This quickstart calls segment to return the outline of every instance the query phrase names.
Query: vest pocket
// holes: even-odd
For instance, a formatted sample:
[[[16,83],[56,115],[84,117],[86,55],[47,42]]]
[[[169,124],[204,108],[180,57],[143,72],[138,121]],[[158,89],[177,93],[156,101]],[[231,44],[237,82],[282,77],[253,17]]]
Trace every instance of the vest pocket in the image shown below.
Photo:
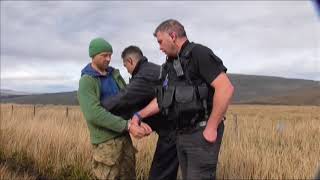
[[[202,108],[202,107],[201,103],[196,96],[196,91],[195,87],[191,86],[178,86],[176,87],[175,100],[175,109],[178,114],[187,113],[194,113],[199,112]]]
[[[161,86],[160,86],[156,89],[156,93],[158,105],[160,109],[166,109],[170,107],[172,105],[175,92],[175,87],[171,86],[168,86],[166,90]]]

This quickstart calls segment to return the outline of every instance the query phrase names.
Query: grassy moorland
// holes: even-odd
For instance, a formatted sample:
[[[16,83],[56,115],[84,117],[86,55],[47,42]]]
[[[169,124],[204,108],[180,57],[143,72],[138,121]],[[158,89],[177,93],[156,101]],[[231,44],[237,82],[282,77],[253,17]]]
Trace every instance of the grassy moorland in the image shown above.
[[[314,177],[317,168],[320,164],[320,107],[314,106],[275,106],[253,105],[232,105],[228,111],[225,132],[219,162],[217,175],[219,179],[309,179]],[[69,107],[66,117],[66,106],[36,106],[36,110],[30,105],[16,105],[12,106],[8,104],[1,104],[0,149],[0,179],[34,179],[39,176],[58,179],[71,178],[88,179],[93,176],[90,172],[91,164],[91,153],[87,127],[78,106]],[[134,139],[134,145],[138,149],[136,173],[139,179],[147,179],[158,135],[153,134],[148,137],[138,140]]]

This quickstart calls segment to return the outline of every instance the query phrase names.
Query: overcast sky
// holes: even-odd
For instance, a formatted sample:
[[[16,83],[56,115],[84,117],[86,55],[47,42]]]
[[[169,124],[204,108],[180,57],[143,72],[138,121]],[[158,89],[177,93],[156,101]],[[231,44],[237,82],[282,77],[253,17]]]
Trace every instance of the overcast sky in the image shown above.
[[[77,89],[81,69],[92,60],[88,57],[88,45],[91,39],[99,36],[104,38],[112,44],[114,50],[111,65],[119,69],[128,82],[129,75],[122,65],[120,54],[125,47],[133,44],[139,46],[151,62],[162,64],[165,58],[152,34],[157,25],[166,19],[173,18],[179,20],[185,27],[189,40],[208,46],[221,58],[230,73],[265,75],[316,80],[320,81],[320,19],[317,14],[314,5],[311,1],[262,1],[258,2],[250,1],[219,1],[211,2],[207,1],[199,2],[188,1],[164,2],[148,2],[144,1],[130,2],[122,2],[85,1],[67,2],[51,1],[47,2],[33,1],[20,2],[1,1],[1,89],[10,89],[31,92],[49,92],[72,91]]]

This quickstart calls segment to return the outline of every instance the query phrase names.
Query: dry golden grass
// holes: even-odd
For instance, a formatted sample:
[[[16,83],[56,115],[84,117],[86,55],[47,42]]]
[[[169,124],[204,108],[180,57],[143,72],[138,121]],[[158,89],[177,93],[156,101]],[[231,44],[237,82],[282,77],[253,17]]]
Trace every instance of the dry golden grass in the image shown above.
[[[219,177],[226,178],[285,179],[309,179],[314,176],[317,166],[320,162],[320,107],[300,107],[278,106],[233,106],[228,114],[229,119],[226,123],[226,130],[220,158]],[[239,137],[234,130],[233,114],[238,114],[238,129]]]
[[[225,132],[219,160],[218,173],[219,179],[302,179],[309,179],[313,177],[320,162],[320,107],[286,106],[276,106],[234,105],[228,110]],[[1,104],[1,123],[0,160],[10,159],[19,164],[33,169],[41,175],[56,178],[90,178],[91,154],[87,128],[82,115],[78,107],[69,107],[68,117],[66,118],[65,106],[36,106],[36,114],[33,118],[33,106],[21,105],[14,105],[14,111],[11,113],[11,105]],[[153,134],[141,140],[134,140],[134,144],[138,149],[136,170],[139,179],[147,179],[158,135]]]
[[[1,150],[4,158],[13,158],[17,163],[26,164],[35,169],[41,174],[56,177],[64,176],[77,178],[80,177],[85,177],[89,175],[90,163],[90,147],[86,125],[77,107],[69,108],[70,110],[68,119],[65,116],[65,108],[63,107],[52,106],[38,107],[36,109],[36,116],[33,118],[33,106],[23,106],[21,105],[15,106],[14,110],[11,117],[11,106],[7,110],[3,104],[1,110],[1,130],[2,134],[1,143]]]
[[[25,180],[36,180],[36,177],[28,175],[27,173],[17,174],[19,173],[13,172],[11,171],[6,164],[0,164],[0,180],[10,180],[14,179]]]

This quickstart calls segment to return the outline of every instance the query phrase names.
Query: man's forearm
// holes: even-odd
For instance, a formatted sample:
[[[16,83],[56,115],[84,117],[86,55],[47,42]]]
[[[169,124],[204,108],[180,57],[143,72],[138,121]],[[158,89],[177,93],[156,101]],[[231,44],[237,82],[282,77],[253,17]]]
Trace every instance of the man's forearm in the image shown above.
[[[158,106],[157,100],[155,97],[146,107],[139,111],[139,113],[142,118],[146,118],[156,114],[159,113],[160,110]]]
[[[213,129],[217,129],[221,121],[227,110],[228,106],[230,103],[233,93],[233,87],[225,87],[227,88],[220,89],[216,89],[215,92],[213,99],[213,108],[209,118],[207,128]]]

